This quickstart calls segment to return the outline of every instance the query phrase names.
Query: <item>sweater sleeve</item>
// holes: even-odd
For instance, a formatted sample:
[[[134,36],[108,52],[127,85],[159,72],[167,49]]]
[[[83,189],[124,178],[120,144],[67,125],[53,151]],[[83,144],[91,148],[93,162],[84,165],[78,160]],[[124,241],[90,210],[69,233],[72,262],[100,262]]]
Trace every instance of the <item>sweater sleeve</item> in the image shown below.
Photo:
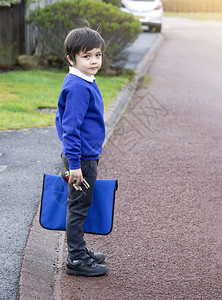
[[[86,87],[78,85],[77,87],[73,87],[67,92],[66,97],[66,101],[65,108],[62,120],[63,136],[62,134],[63,149],[68,160],[70,170],[80,168],[81,166],[80,160],[81,156],[81,141],[80,130],[89,105],[90,97],[90,92]]]

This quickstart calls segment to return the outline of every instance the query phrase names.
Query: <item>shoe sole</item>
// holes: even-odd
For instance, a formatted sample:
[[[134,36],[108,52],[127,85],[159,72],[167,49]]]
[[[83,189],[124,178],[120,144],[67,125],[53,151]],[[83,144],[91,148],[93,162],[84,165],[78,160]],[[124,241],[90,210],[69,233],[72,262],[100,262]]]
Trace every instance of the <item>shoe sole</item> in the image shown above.
[[[90,277],[100,276],[104,275],[109,271],[106,271],[102,273],[92,273],[88,274],[90,273],[87,274],[83,272],[72,270],[74,269],[66,269],[66,273],[69,275],[81,276]]]

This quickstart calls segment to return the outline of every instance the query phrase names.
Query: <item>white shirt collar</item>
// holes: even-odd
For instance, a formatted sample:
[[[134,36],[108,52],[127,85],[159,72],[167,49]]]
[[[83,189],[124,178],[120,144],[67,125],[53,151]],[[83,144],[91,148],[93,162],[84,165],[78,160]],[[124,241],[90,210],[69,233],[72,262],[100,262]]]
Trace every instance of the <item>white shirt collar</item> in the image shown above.
[[[94,75],[90,76],[88,76],[77,69],[73,67],[70,66],[69,69],[69,73],[73,74],[89,82],[93,82],[95,79]]]

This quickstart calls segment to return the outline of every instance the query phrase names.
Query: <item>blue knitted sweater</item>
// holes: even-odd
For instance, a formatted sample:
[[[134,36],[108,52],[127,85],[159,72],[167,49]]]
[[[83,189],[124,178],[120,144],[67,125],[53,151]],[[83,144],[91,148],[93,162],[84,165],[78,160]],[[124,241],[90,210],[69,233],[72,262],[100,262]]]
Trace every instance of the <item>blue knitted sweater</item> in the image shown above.
[[[56,129],[63,146],[62,151],[66,156],[68,160],[70,170],[80,168],[81,166],[80,160],[97,160],[102,151],[102,147],[105,137],[105,127],[103,115],[104,109],[103,100],[95,80],[90,82],[70,73],[66,75],[58,102],[58,107],[56,115]]]

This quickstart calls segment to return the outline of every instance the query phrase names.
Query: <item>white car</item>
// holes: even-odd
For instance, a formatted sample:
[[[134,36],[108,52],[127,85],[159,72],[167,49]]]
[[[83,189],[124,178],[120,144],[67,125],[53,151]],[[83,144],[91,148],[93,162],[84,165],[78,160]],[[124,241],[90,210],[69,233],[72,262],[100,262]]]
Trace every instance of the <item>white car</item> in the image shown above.
[[[155,27],[156,32],[161,32],[162,23],[163,11],[163,5],[161,0],[121,0],[122,4],[121,11],[132,13],[136,19],[138,19],[142,24],[142,28],[145,30],[151,30]]]

